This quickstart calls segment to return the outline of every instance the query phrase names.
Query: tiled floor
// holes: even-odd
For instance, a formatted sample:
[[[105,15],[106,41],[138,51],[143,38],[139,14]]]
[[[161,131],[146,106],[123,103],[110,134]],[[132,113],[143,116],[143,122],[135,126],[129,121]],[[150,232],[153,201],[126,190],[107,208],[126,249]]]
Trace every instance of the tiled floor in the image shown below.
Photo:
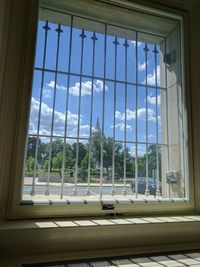
[[[189,266],[200,267],[200,251],[194,250],[196,251],[189,251],[181,253],[157,254],[153,254],[148,256],[138,256],[118,257],[114,257],[103,259],[85,260],[74,262],[69,262],[51,263],[27,265],[22,265],[22,267],[104,267],[108,266],[125,267],[159,267],[163,266],[168,267],[176,267]]]

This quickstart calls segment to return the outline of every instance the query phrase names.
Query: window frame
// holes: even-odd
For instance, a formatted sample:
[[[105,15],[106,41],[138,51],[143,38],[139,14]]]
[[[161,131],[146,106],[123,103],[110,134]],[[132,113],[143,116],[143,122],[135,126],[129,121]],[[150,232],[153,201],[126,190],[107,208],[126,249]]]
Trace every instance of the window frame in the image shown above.
[[[22,170],[23,160],[19,155],[24,155],[24,151],[26,136],[26,131],[24,131],[27,127],[29,105],[31,90],[26,90],[26,88],[31,88],[31,84],[33,67],[36,34],[37,14],[37,7],[38,3],[30,0],[30,4],[26,3],[28,11],[26,15],[24,13],[24,21],[19,21],[11,32],[16,37],[16,29],[26,21],[26,26],[23,26],[25,39],[23,50],[18,54],[23,55],[20,66],[19,78],[15,78],[18,82],[17,87],[19,92],[12,101],[15,101],[17,113],[12,115],[15,122],[15,135],[12,136],[13,140],[12,148],[14,149],[12,160],[12,171],[10,177],[10,181],[9,198],[7,212],[7,218],[11,219],[18,218],[54,217],[65,216],[82,216],[82,206],[80,207],[76,205],[61,205],[57,204],[51,205],[40,205],[36,206],[22,205],[18,205],[19,195],[22,183],[21,177],[15,178],[16,173],[19,174],[19,170]],[[191,199],[186,203],[172,202],[174,203],[145,203],[133,204],[134,206],[125,204],[121,207],[116,207],[114,214],[115,213],[125,214],[130,213],[136,215],[141,214],[163,214],[180,212],[185,213],[189,213],[195,210],[195,206],[193,188],[193,179],[189,179],[190,187],[189,185]],[[107,213],[113,213],[113,211],[102,211],[102,208],[100,204],[88,206],[84,205],[84,214],[89,216],[104,215]],[[192,171],[193,161],[192,157],[193,153],[192,151],[191,124],[190,118],[191,114],[191,108],[189,103],[188,106],[188,128],[190,145],[189,146],[189,153],[190,177],[193,177]],[[176,12],[183,17],[184,23],[184,29],[185,49],[184,47],[185,62],[188,62],[188,58],[187,54],[188,48],[187,38],[188,34],[187,30],[188,16],[186,12]],[[186,75],[187,87],[188,89],[188,70],[185,70]],[[187,99],[191,93],[187,89]],[[15,84],[10,81],[10,87]],[[7,98],[7,104],[8,106],[10,100]],[[114,2],[118,5],[118,0]],[[22,35],[17,37],[22,39]],[[15,49],[11,46],[11,50]],[[10,57],[10,65],[12,59]]]

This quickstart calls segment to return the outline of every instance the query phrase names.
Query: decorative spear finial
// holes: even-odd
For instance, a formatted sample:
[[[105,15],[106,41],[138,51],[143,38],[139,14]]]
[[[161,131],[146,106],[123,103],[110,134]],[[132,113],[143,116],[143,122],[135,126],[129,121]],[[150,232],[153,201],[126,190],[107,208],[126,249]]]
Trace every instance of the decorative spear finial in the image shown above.
[[[82,29],[82,31],[80,35],[79,36],[83,39],[87,37],[84,32],[84,29]]]
[[[59,22],[58,27],[56,30],[58,33],[62,33],[63,31],[61,28],[61,24]]]
[[[48,21],[46,21],[45,26],[44,24],[43,29],[45,29],[46,32],[51,29],[48,25]]]

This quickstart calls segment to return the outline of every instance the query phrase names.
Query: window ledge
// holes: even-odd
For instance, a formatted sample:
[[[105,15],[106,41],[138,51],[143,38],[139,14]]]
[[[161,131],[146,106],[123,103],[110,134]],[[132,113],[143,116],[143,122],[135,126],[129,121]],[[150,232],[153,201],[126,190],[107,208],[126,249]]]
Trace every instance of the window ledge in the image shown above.
[[[30,220],[7,221],[0,224],[0,231],[8,230],[37,229],[63,228],[91,227],[106,226],[132,225],[157,224],[164,224],[166,225],[170,223],[196,222],[200,222],[200,215],[181,215],[179,216],[156,216],[148,217],[150,216],[142,217],[127,217],[123,218],[116,216],[112,218],[109,215],[109,219],[101,219],[97,218],[93,219],[85,219],[80,220],[73,219],[75,220],[69,219],[52,219]]]
[[[59,219],[27,221],[12,221],[0,224],[0,229],[1,236],[0,245],[0,257],[8,257],[17,258],[19,257],[28,259],[32,254],[36,260],[50,260],[49,255],[53,253],[56,259],[72,259],[92,257],[98,257],[134,254],[151,252],[168,251],[198,248],[200,244],[200,216],[196,215],[190,216],[165,216],[143,217],[137,217],[116,218],[116,217],[105,219],[93,219],[65,220]]]

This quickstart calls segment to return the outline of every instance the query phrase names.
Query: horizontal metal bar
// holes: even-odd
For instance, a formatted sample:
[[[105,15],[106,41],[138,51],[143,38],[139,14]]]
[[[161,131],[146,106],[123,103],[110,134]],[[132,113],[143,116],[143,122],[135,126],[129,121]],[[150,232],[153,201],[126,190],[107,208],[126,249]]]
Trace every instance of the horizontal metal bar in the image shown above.
[[[104,77],[88,75],[84,74],[80,75],[81,74],[71,72],[67,72],[58,70],[57,73],[57,74],[61,74],[66,75],[75,76],[79,78],[82,76],[84,78],[100,80],[104,80]],[[121,80],[113,80],[115,79],[107,78],[105,76],[105,81],[108,82],[113,82],[130,85],[135,86],[142,87],[146,88],[146,84],[143,84],[131,82],[127,81],[128,82]],[[55,73],[56,71],[51,69],[43,68],[45,69],[38,67],[33,68],[38,71],[41,71]],[[147,87],[149,88],[161,90],[167,90],[168,88],[158,86],[154,85],[148,85],[147,83]]]
[[[68,137],[52,135],[53,138],[63,139],[63,141],[65,137],[67,139],[74,140],[76,143],[77,139],[85,141],[95,140],[91,138],[78,137],[80,138],[72,137]],[[137,144],[146,145],[146,144],[151,145],[156,145],[157,143],[149,142],[148,143],[139,141],[135,142],[136,141],[127,141],[126,139],[126,143],[132,144],[136,144],[137,142]],[[28,134],[28,138],[31,137],[38,137],[36,136],[43,138],[49,138],[52,136],[48,135],[40,135],[32,134]],[[113,138],[112,142],[124,143],[123,142],[125,141],[123,140],[114,140]],[[167,146],[167,142],[166,144],[164,143],[158,143],[160,146]],[[102,141],[106,141],[107,139],[103,138]],[[101,141],[101,140],[102,139],[95,139],[97,141]],[[176,146],[176,145],[177,144],[173,145]],[[171,146],[173,146],[172,144]]]
[[[120,203],[137,205],[150,203],[155,203],[159,204],[166,203],[185,203],[189,202],[189,200],[185,198],[169,198],[161,199],[163,198],[156,199],[152,198],[136,199],[135,198],[124,200],[118,200],[116,195],[112,201],[112,203],[114,200],[116,204]],[[111,201],[112,200],[98,200],[98,199],[94,201],[88,200],[86,203],[85,198],[85,197],[80,200],[70,200],[70,199],[69,195],[67,198],[62,200],[62,203],[60,200],[58,201],[60,205],[63,204],[63,205],[76,204],[101,204],[105,202],[110,203]],[[57,201],[56,200],[50,201],[52,200],[21,200],[20,205],[40,205],[38,204],[46,205],[51,205],[56,204]]]

